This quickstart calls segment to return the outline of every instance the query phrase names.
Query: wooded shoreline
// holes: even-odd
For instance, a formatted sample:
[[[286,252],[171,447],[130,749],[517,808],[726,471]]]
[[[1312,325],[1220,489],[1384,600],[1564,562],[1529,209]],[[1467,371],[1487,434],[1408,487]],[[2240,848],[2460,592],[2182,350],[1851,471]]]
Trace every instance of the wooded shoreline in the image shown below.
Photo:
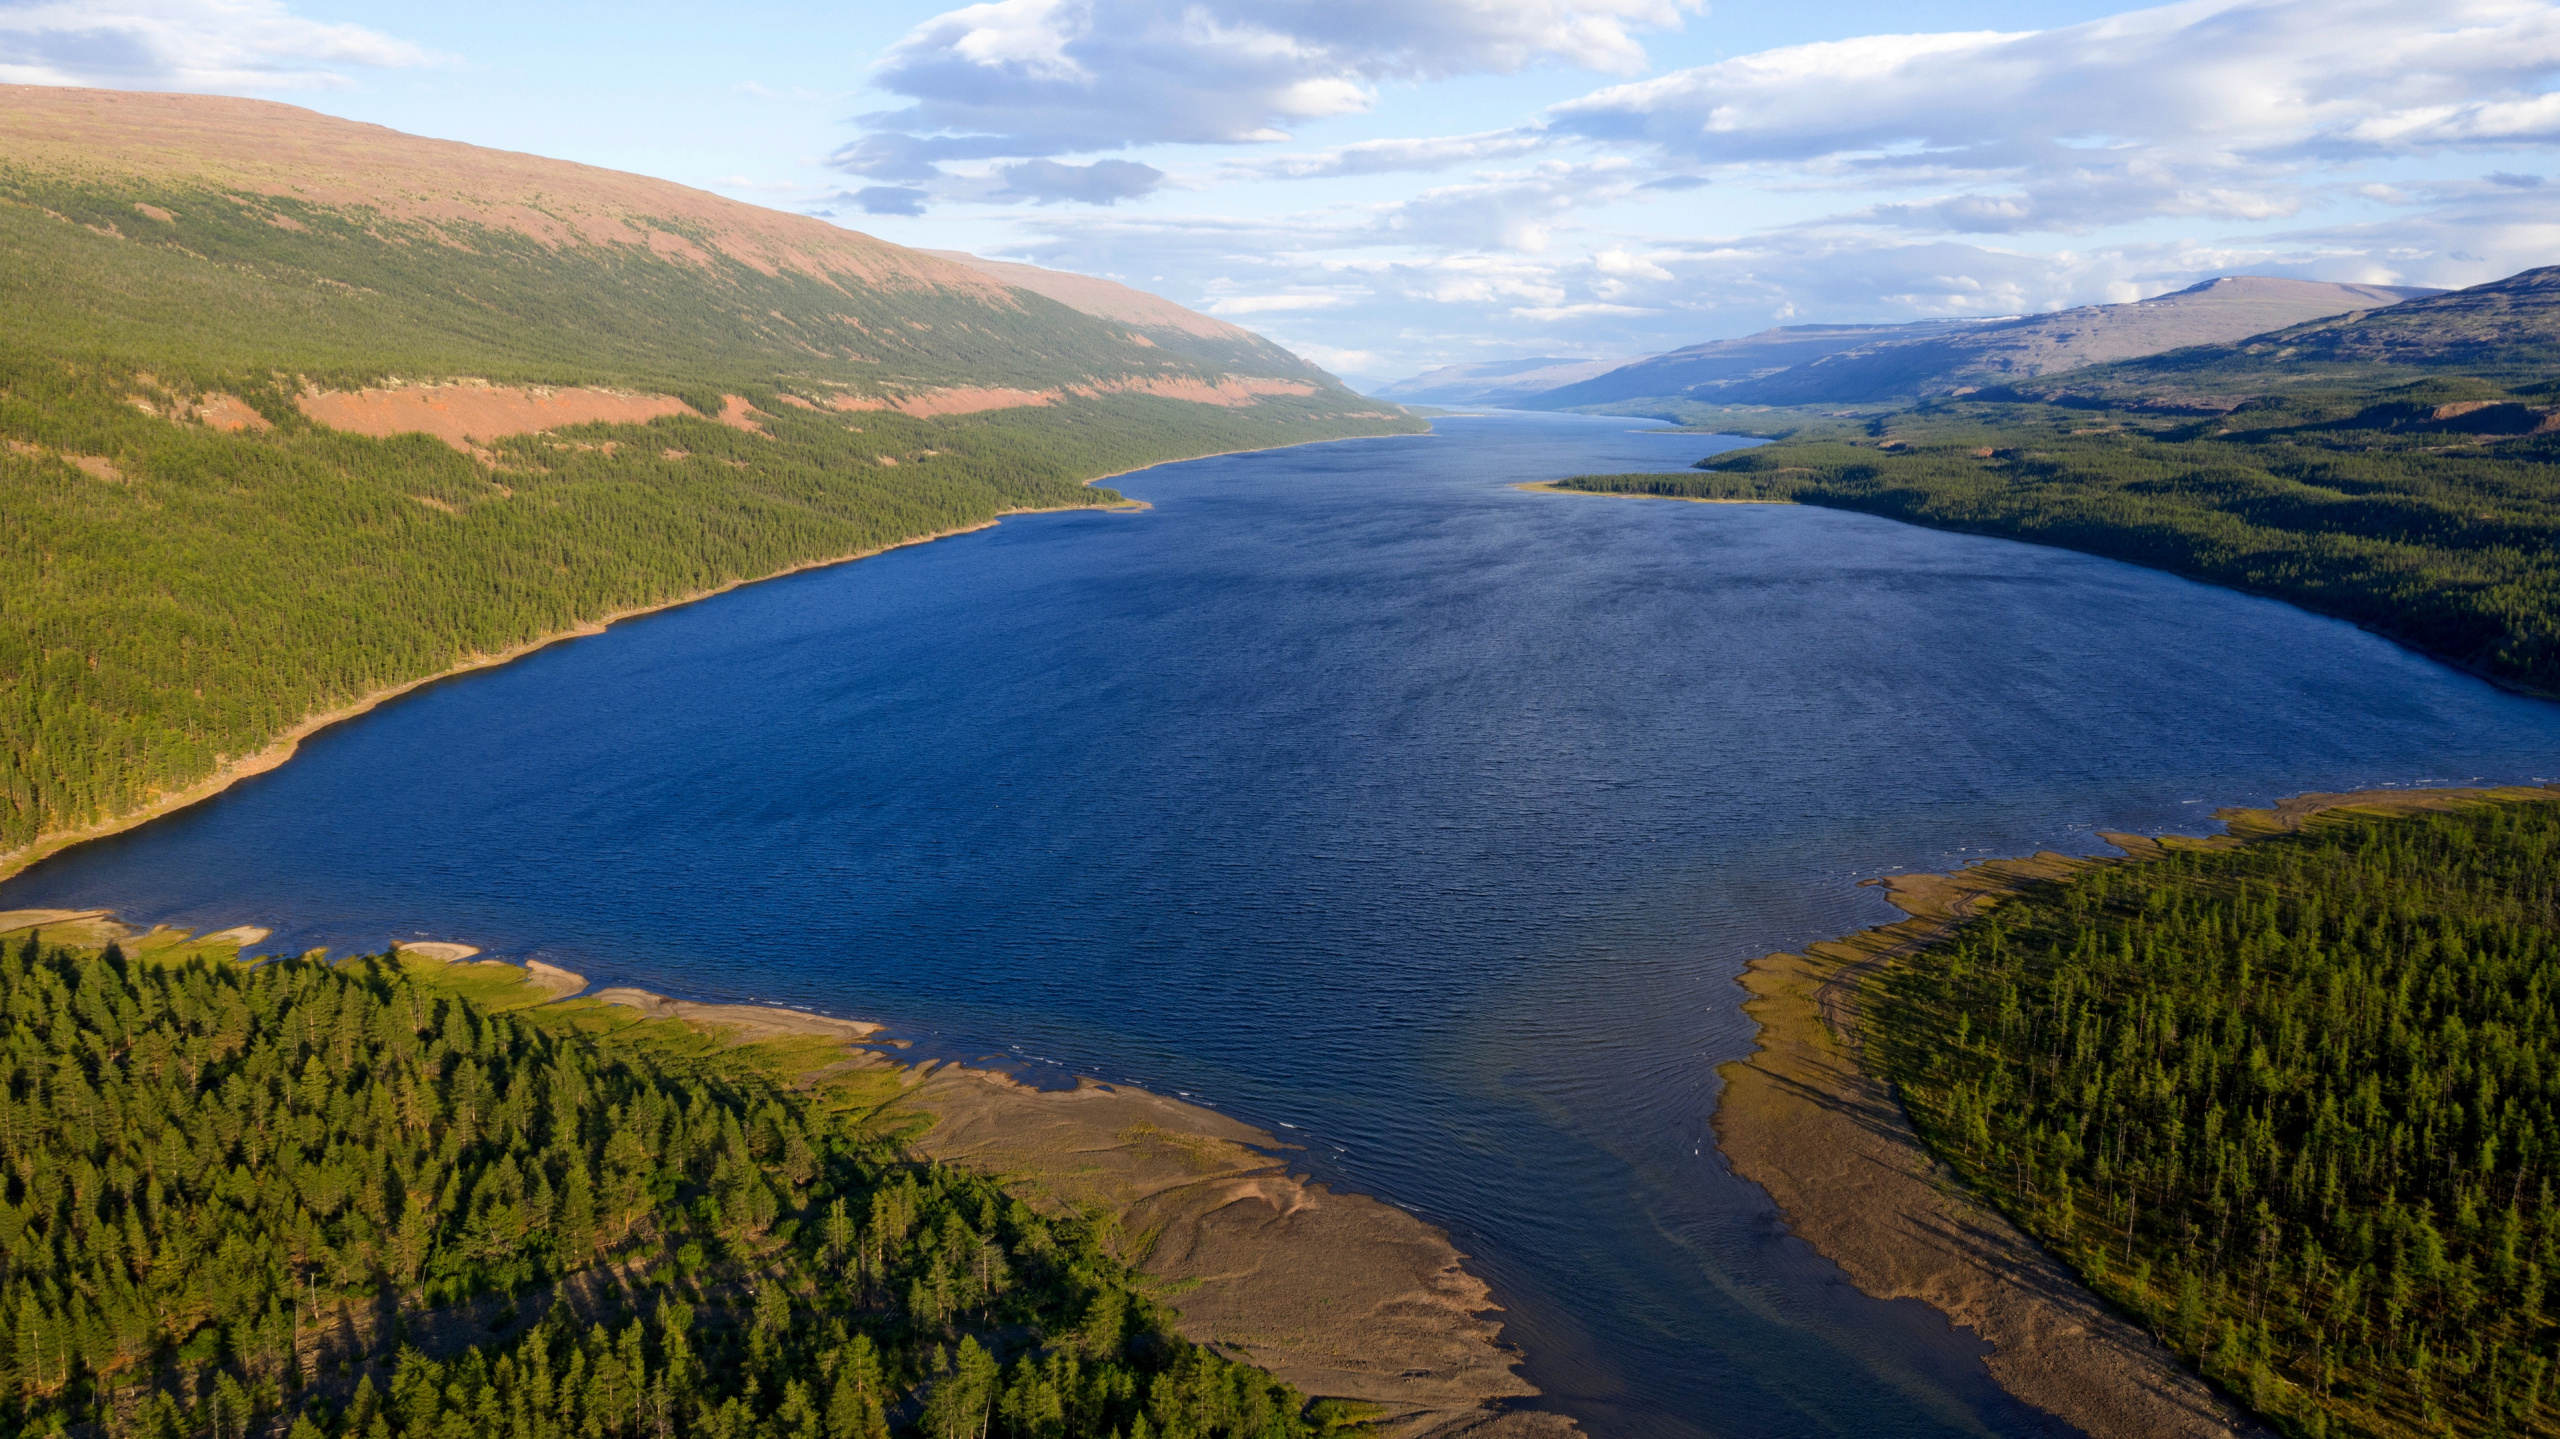
[[[548,964],[477,958],[469,945],[429,942],[398,946],[395,961],[430,990],[465,997],[480,1010],[566,1032],[617,1033],[664,1025],[796,1090],[849,1096],[916,1158],[991,1178],[1044,1215],[1098,1221],[1115,1256],[1146,1277],[1154,1299],[1176,1313],[1182,1337],[1279,1378],[1313,1399],[1353,1404],[1382,1439],[1564,1439],[1581,1431],[1566,1416],[1512,1407],[1540,1392],[1516,1372],[1519,1354],[1502,1343],[1498,1305],[1442,1231],[1399,1207],[1365,1195],[1336,1192],[1291,1169],[1282,1140],[1214,1110],[1134,1087],[1080,1079],[1070,1089],[1036,1090],[1001,1072],[949,1061],[903,1062],[878,1024],[777,1005],[695,1002],[629,987],[591,989],[584,977]],[[140,933],[105,911],[0,911],[0,941],[14,946],[36,931],[49,943],[100,953],[112,943],[132,961],[156,966],[237,955],[265,934],[248,926],[197,937],[166,928]],[[492,1300],[445,1320],[433,1309],[415,1321],[476,1334],[499,1306]]]
[[[1953,873],[1898,875],[1876,882],[1909,917],[1836,940],[1754,960],[1740,979],[1760,1030],[1757,1052],[1720,1068],[1726,1086],[1714,1116],[1720,1144],[1737,1173],[1768,1190],[1789,1227],[1839,1265],[1859,1288],[1880,1298],[1919,1298],[1994,1346],[1986,1367],[2004,1389],[2101,1439],[2160,1434],[2240,1436],[2265,1433],[2149,1334],[2087,1288],[2057,1257],[1970,1191],[1924,1146],[1892,1085],[1867,1055],[1868,993],[1888,968],[1950,935],[1964,922],[2035,886],[2107,866],[2138,865],[2185,850],[2227,849],[2296,831],[2315,816],[2340,810],[2391,816],[2444,811],[2501,799],[2549,800],[2549,788],[2439,789],[2301,795],[2268,809],[2218,811],[2227,833],[2200,839],[2103,833],[2123,854],[2092,857],[2052,853],[1972,864]]]

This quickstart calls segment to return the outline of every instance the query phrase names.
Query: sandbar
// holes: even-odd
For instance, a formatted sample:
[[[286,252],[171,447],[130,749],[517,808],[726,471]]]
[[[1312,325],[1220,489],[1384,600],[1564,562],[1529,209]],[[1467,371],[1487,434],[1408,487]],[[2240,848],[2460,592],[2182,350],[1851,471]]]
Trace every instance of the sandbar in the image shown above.
[[[1558,1439],[1581,1432],[1566,1416],[1508,1407],[1539,1392],[1515,1371],[1519,1355],[1502,1345],[1490,1294],[1440,1229],[1371,1196],[1339,1194],[1289,1170],[1275,1137],[1210,1109],[1128,1086],[1083,1079],[1070,1089],[1038,1090],[1000,1072],[947,1062],[905,1065],[873,1048],[850,1048],[804,1072],[804,1080],[849,1069],[894,1074],[899,1089],[889,1108],[920,1123],[906,1141],[915,1154],[998,1176],[1035,1208],[1106,1215],[1116,1252],[1151,1280],[1185,1336],[1274,1373],[1312,1397],[1349,1399],[1371,1407],[1381,1439]],[[703,1004],[618,986],[575,1001],[628,1007],[649,1018],[677,1020],[736,1044],[826,1036],[851,1045],[880,1035],[881,1025],[772,1006]]]

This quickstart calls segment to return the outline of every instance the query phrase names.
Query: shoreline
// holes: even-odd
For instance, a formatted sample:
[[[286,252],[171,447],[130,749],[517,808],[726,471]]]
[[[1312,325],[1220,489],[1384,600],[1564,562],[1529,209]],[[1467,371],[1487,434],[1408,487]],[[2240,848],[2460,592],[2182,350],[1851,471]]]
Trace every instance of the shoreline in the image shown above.
[[[2228,848],[2296,830],[2314,815],[2344,808],[2401,813],[2446,809],[2500,797],[2548,797],[2553,785],[2303,794],[2264,809],[2218,809],[2225,833],[2201,838],[2099,832],[2121,855],[2072,856],[2051,852],[1971,863],[1949,874],[1902,874],[1872,881],[1906,917],[1836,939],[1752,960],[1739,977],[1746,1015],[1759,1024],[1754,1053],[1718,1067],[1724,1084],[1712,1122],[1732,1172],[1768,1192],[1786,1228],[1841,1268],[1855,1287],[1879,1299],[1917,1298],[1991,1346],[1984,1365],[2003,1390],[2099,1439],[2153,1435],[2260,1437],[2268,1432],[2087,1287],[2061,1262],[1968,1191],[1926,1151],[1894,1093],[1864,1064],[1861,998],[1866,983],[1896,961],[1937,941],[1971,917],[2034,884],[2107,865],[2142,863],[2182,849]]]
[[[1782,499],[1757,499],[1659,494],[1629,491],[1597,491],[1563,487],[1555,481],[1514,482],[1509,488],[1532,493],[1580,496],[1607,499],[1662,500],[1689,503],[1728,505],[1796,505],[1797,501]]]
[[[719,586],[657,602],[629,607],[496,653],[468,657],[443,670],[373,691],[339,708],[305,717],[252,755],[229,761],[188,788],[164,795],[142,807],[80,829],[42,834],[16,850],[0,851],[0,881],[6,881],[52,855],[82,843],[120,833],[215,796],[240,781],[279,768],[297,753],[300,742],[326,728],[363,715],[380,705],[437,682],[507,664],[554,645],[601,634],[616,623],[697,603],[741,588],[991,528],[1003,518],[1023,514],[1061,513],[1077,509],[1113,510],[1140,506],[1099,505],[1007,510],[978,524],[921,535],[864,551],[802,562],[764,575],[737,579]]]
[[[240,781],[277,769],[294,757],[302,740],[428,685],[510,663],[556,644],[601,634],[618,622],[694,604],[746,587],[989,529],[1011,516],[1089,511],[1137,513],[1153,509],[1150,502],[1125,497],[1117,503],[1000,510],[982,522],[916,536],[861,551],[800,562],[766,574],[736,579],[719,586],[617,611],[494,654],[471,656],[439,672],[375,690],[338,708],[303,718],[255,753],[227,762],[185,789],[164,794],[138,809],[74,830],[43,833],[14,850],[0,851],[0,882],[5,882],[64,849],[121,833],[216,796]],[[1235,449],[1163,460],[1082,480],[1085,489],[1169,464],[1388,436],[1346,435]]]
[[[526,976],[519,984],[545,992],[523,1007],[615,1007],[721,1038],[728,1046],[834,1038],[827,1059],[804,1058],[804,1082],[864,1075],[893,1079],[897,1093],[874,1112],[881,1120],[926,1122],[904,1142],[916,1156],[994,1176],[1037,1209],[1104,1215],[1116,1253],[1146,1278],[1187,1339],[1274,1374],[1313,1399],[1345,1399],[1374,1411],[1367,1421],[1379,1439],[1580,1439],[1584,1431],[1566,1415],[1511,1406],[1543,1393],[1517,1372],[1523,1356],[1502,1341],[1501,1307],[1442,1228],[1374,1195],[1336,1191],[1289,1166],[1287,1141],[1220,1111],[1140,1087],[1078,1075],[1072,1088],[1038,1089],[1003,1071],[940,1058],[909,1062],[888,1052],[890,1025],[769,1004],[688,1001],[627,985],[596,989],[557,967],[484,958],[475,964]]]
[[[1499,1306],[1442,1229],[1383,1199],[1333,1190],[1290,1168],[1283,1139],[1218,1111],[1142,1088],[1079,1076],[1072,1089],[1036,1089],[1003,1072],[951,1060],[904,1061],[883,1023],[771,1004],[692,1001],[626,985],[594,988],[584,976],[548,963],[483,957],[475,946],[447,941],[400,941],[390,952],[433,987],[570,1031],[616,1031],[666,1023],[724,1050],[770,1045],[755,1061],[798,1089],[848,1085],[866,1118],[914,1156],[993,1176],[1035,1208],[1100,1216],[1112,1250],[1140,1274],[1186,1338],[1278,1376],[1309,1396],[1364,1405],[1377,1439],[1582,1439],[1569,1416],[1513,1406],[1542,1392],[1516,1371],[1523,1356],[1503,1342]],[[0,938],[41,930],[52,942],[89,950],[113,942],[154,963],[200,955],[233,959],[267,932],[247,925],[197,936],[163,926],[142,934],[104,910],[0,911]]]

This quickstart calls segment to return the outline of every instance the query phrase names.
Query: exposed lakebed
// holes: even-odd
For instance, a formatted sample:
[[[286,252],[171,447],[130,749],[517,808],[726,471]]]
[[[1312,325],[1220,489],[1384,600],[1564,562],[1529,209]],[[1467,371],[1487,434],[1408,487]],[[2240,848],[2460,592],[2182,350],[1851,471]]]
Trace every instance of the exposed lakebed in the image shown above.
[[[1892,917],[1861,877],[2049,847],[2090,850],[2096,829],[2202,830],[2212,808],[2314,789],[2560,777],[2560,706],[2513,697],[2334,621],[2105,560],[1810,508],[1706,505],[1522,493],[1510,485],[1580,472],[1677,467],[1730,441],[1635,432],[1625,420],[1499,416],[1440,421],[1437,435],[1325,445],[1171,465],[1114,482],[1154,510],[1015,518],[992,531],[745,589],[426,689],[311,740],[292,764],[142,829],[65,852],[0,888],[0,908],[112,906],[134,921],[274,926],[273,950],[447,937],[689,997],[793,1003],[882,1019],[937,1049],[1150,1084],[1278,1130],[1321,1178],[1388,1197],[1447,1227],[1494,1289],[1545,1401],[1605,1435],[2031,1434],[2046,1426],[1989,1385],[1970,1342],[1920,1306],[1869,1301],[1778,1226],[1764,1196],[1726,1174],[1708,1128],[1717,1064],[1750,1048],[1734,978],[1746,959]]]

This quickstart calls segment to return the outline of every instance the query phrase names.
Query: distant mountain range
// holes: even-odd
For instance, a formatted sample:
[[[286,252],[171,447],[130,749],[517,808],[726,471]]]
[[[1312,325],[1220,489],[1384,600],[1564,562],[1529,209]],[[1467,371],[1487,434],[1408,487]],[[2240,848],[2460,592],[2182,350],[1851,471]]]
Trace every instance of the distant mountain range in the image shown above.
[[[1375,390],[1372,396],[1413,405],[1506,405],[1621,368],[1625,361],[1547,357],[1445,366]]]
[[[1912,342],[2001,322],[1959,319],[1894,324],[1789,326],[1732,339],[1706,342],[1645,359],[1517,402],[1522,408],[1563,409],[1650,398],[1685,397],[1743,387],[1838,354],[1896,342]]]
[[[1446,368],[1382,389],[1380,397],[1418,401],[1475,386],[1479,392],[1454,401],[1551,410],[1691,403],[1759,405],[1856,404],[1956,394],[2204,345],[2225,344],[2343,315],[2360,314],[2444,293],[2430,289],[2239,276],[2220,278],[2144,301],[2078,308],[2035,316],[1921,321],[1901,324],[1792,326],[1681,348],[1533,391],[1527,382],[1556,373],[1563,361],[1533,360]]]
[[[2175,350],[2004,388],[2019,398],[2081,402],[2134,403],[2156,408],[2226,410],[2254,400],[2320,392],[2369,392],[2392,386],[2426,385],[2449,408],[2518,395],[2548,403],[2560,383],[2560,266],[2529,270],[2489,283],[2272,330],[2229,344]]]

